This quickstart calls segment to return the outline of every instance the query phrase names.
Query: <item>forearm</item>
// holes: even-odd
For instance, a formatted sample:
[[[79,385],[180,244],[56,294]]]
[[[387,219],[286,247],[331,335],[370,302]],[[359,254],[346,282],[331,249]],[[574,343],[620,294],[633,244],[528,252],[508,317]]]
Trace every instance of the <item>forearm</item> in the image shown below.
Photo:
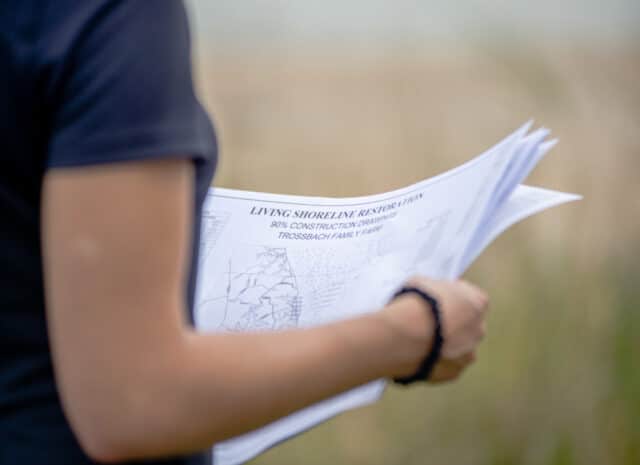
[[[226,438],[251,430],[296,410],[351,388],[379,378],[404,375],[415,369],[425,352],[425,340],[419,337],[409,337],[393,325],[383,312],[312,329],[273,333],[251,334],[208,334],[186,333],[179,351],[163,378],[152,383],[165,388],[151,390],[152,395],[140,406],[146,411],[132,412],[131,419],[144,418],[144,423],[131,423],[123,449],[117,452],[127,458],[168,455],[201,449]],[[420,334],[426,333],[424,327],[419,329]]]
[[[212,437],[202,437],[205,443],[212,439],[219,440],[249,430],[315,402],[369,381],[391,376],[413,355],[417,361],[421,355],[402,353],[402,344],[378,314],[313,329],[250,336],[250,340],[243,336],[195,336],[191,338],[191,353],[193,362],[188,376],[193,380],[191,384],[202,390],[189,397],[192,422],[195,414],[204,428],[211,425],[211,418],[216,418]],[[211,403],[211,384],[220,398],[220,402]],[[208,403],[212,410],[205,412],[200,406]]]

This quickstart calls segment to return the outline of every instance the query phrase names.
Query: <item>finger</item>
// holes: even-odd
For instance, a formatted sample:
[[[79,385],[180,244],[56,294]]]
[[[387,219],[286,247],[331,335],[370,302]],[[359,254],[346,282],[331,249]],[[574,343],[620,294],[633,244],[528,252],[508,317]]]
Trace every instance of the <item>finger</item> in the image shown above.
[[[428,380],[430,382],[435,383],[439,383],[451,381],[457,379],[465,367],[449,360],[442,360],[437,363]]]
[[[463,290],[465,296],[471,300],[481,302],[485,296],[483,291],[478,287],[465,280],[457,280],[458,287]]]
[[[429,378],[428,382],[439,383],[446,382],[455,380],[476,360],[477,356],[475,350],[453,359],[443,359],[435,366],[431,376]]]
[[[473,351],[450,361],[453,363],[458,366],[463,368],[466,367],[471,364],[476,360],[476,355],[475,351]]]
[[[483,321],[480,327],[479,338],[480,341],[484,340],[486,336],[487,330],[487,326],[485,321]]]
[[[485,291],[482,290],[476,286],[464,280],[461,280],[457,282],[459,289],[463,290],[462,296],[477,310],[484,313],[488,307],[489,300],[488,296]]]

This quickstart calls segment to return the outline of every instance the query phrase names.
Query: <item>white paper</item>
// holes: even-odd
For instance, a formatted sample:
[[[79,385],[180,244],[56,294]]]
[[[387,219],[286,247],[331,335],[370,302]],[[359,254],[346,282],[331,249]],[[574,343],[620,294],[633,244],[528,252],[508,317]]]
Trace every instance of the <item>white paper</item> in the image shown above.
[[[483,154],[457,168],[438,176],[392,192],[362,197],[338,199],[258,193],[224,189],[212,189],[203,209],[199,278],[196,302],[196,325],[202,331],[273,331],[312,326],[347,318],[380,308],[406,279],[416,274],[442,278],[457,278],[487,246],[506,228],[532,214],[559,204],[576,200],[579,196],[519,185],[554,143],[544,141],[549,131],[539,130],[527,135],[531,123],[527,124]],[[216,445],[213,450],[215,465],[236,465],[248,460],[266,449],[339,413],[378,400],[384,389],[385,381],[381,380],[353,390],[300,411],[262,428]]]

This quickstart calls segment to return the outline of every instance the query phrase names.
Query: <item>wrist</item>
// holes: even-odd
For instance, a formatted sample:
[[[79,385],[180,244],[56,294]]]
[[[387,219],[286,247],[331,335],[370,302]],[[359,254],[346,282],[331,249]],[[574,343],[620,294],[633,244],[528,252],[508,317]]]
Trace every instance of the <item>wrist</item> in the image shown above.
[[[413,294],[405,294],[391,301],[379,314],[384,321],[392,341],[390,350],[395,354],[394,359],[395,363],[389,376],[393,378],[405,377],[415,373],[424,359],[426,351],[432,346],[434,337],[435,323],[429,313],[425,311],[424,302],[420,297]]]

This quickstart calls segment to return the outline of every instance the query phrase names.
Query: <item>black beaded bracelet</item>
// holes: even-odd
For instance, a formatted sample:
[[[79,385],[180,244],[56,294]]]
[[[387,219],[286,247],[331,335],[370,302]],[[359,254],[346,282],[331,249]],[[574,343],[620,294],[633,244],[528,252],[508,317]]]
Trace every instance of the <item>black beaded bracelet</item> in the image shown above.
[[[393,379],[396,384],[407,385],[421,381],[427,381],[434,367],[439,360],[441,351],[444,341],[442,333],[442,329],[441,314],[438,301],[432,296],[420,289],[413,287],[404,287],[395,293],[392,299],[393,300],[403,295],[411,293],[416,294],[424,300],[434,321],[434,332],[432,345],[427,355],[419,367],[415,374],[407,377]]]

